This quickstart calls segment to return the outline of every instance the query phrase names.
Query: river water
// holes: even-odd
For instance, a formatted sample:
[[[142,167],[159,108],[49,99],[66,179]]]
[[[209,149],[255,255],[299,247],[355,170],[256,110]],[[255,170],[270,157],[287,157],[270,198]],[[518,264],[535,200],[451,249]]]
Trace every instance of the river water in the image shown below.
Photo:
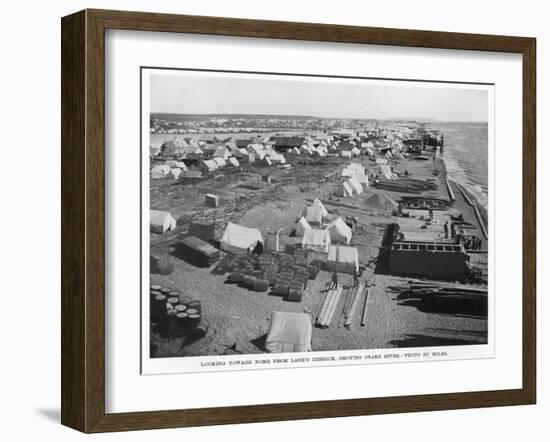
[[[441,156],[444,160],[449,178],[462,185],[476,197],[480,204],[487,208],[488,194],[488,123],[434,123],[433,127],[439,130],[444,134],[445,140],[444,152]]]

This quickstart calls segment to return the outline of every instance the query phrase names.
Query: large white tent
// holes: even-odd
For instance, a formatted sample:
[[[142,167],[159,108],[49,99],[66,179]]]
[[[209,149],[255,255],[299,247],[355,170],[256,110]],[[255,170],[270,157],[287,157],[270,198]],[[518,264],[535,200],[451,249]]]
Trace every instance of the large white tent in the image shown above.
[[[161,234],[176,227],[176,221],[170,212],[164,211],[154,210],[150,210],[150,231],[152,232]]]
[[[312,350],[311,344],[312,332],[312,324],[310,316],[305,313],[279,312],[274,311],[271,317],[271,322],[265,345],[266,351],[272,353],[304,352]]]
[[[328,231],[324,229],[323,230],[313,229],[309,229],[304,232],[302,240],[302,247],[306,249],[327,253],[329,249],[331,242],[330,235]]]
[[[303,236],[305,231],[312,228],[308,222],[302,215],[296,224],[296,236]]]
[[[263,244],[263,239],[261,233],[258,229],[244,227],[233,223],[229,222],[221,239],[220,245],[222,250],[234,253],[241,253],[247,251],[252,251],[257,246],[258,242]]]
[[[178,178],[182,172],[182,169],[178,168],[172,168],[167,176],[170,178],[177,179],[179,179]]]
[[[350,227],[343,221],[341,217],[338,217],[328,225],[326,229],[330,235],[331,243],[342,243],[344,242],[349,244],[351,240],[352,236],[352,231]]]
[[[354,268],[358,272],[359,266],[358,251],[356,247],[337,245],[331,245],[328,252],[327,263],[329,270],[335,270],[342,272],[352,273]]]
[[[153,179],[157,179],[165,177],[170,173],[170,166],[166,165],[155,165],[151,170],[151,176]]]
[[[303,216],[310,225],[321,226],[323,221],[323,211],[321,207],[317,206],[307,206],[304,212]]]
[[[353,193],[358,195],[362,193],[364,189],[355,176],[353,176],[347,180],[347,182],[351,188],[353,192]]]
[[[320,200],[320,199],[317,198],[312,202],[311,207],[316,207],[320,208],[323,218],[328,216],[328,211]]]

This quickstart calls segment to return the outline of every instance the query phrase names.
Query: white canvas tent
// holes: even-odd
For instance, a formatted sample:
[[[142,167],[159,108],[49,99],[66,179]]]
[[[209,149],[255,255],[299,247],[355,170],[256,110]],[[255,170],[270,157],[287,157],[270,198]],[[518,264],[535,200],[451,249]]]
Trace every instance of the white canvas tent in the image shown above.
[[[312,202],[311,208],[312,207],[316,207],[320,208],[323,217],[327,217],[329,213],[321,201],[317,198]]]
[[[204,168],[208,171],[213,171],[217,169],[218,167],[216,161],[212,160],[204,160],[203,163]]]
[[[317,206],[310,206],[305,209],[303,216],[309,224],[314,225],[321,226],[323,221],[323,211],[321,207]]]
[[[239,161],[234,157],[230,157],[228,160],[229,164],[235,167],[239,167]]]
[[[158,179],[166,177],[170,172],[170,166],[166,165],[155,165],[151,170],[151,178],[154,179]]]
[[[227,164],[225,160],[221,157],[216,157],[212,159],[216,164],[217,168],[222,168],[226,166]]]
[[[380,173],[385,179],[391,180],[396,179],[396,175],[392,172],[390,166],[388,165],[379,165]]]
[[[331,242],[330,235],[328,231],[324,229],[323,230],[313,229],[309,229],[304,232],[302,240],[302,247],[306,249],[327,253],[329,249]]]
[[[355,148],[352,148],[350,152],[351,152],[353,156],[359,156],[361,152],[357,147],[353,147]]]
[[[342,272],[353,272],[354,267],[357,272],[359,269],[359,265],[358,252],[357,248],[349,246],[331,245],[328,253],[327,264],[330,270],[336,270]]]
[[[267,352],[272,353],[305,352],[311,351],[312,325],[310,315],[303,313],[279,312],[272,312],[270,328],[266,339],[265,348]]]
[[[220,146],[215,150],[215,151],[213,155],[214,158],[222,158],[225,160],[227,160],[229,158],[230,154],[230,150],[224,145]]]
[[[173,217],[170,212],[154,210],[150,210],[150,231],[152,232],[161,234],[176,227],[176,221]]]
[[[182,161],[177,161],[175,167],[181,169],[183,171],[187,170],[187,168],[186,164]]]
[[[347,182],[351,188],[353,192],[354,193],[359,195],[359,194],[363,193],[363,188],[355,176],[353,176],[347,180]]]
[[[352,236],[352,231],[350,227],[343,221],[340,216],[328,225],[326,229],[329,233],[331,241],[331,243],[350,243]]]
[[[388,211],[392,211],[398,207],[398,203],[391,198],[384,194],[374,194],[366,199],[365,204],[368,208],[373,209]]]
[[[233,223],[229,222],[221,239],[220,245],[222,250],[233,253],[242,253],[246,251],[252,251],[256,246],[258,242],[263,243],[263,239],[261,233],[258,229],[244,227]]]
[[[343,182],[342,185],[342,196],[345,197],[349,197],[353,195],[353,191],[348,182]]]
[[[178,179],[178,178],[182,172],[182,169],[178,168],[172,168],[169,173],[168,176],[169,178]]]
[[[286,163],[286,159],[284,158],[283,154],[276,153],[272,153],[269,155],[269,159],[270,159],[272,163],[279,164],[284,164]]]
[[[348,158],[352,158],[352,152],[350,151],[342,151],[341,153],[341,157]]]
[[[308,222],[302,215],[296,224],[296,236],[303,236],[305,231],[312,228]]]

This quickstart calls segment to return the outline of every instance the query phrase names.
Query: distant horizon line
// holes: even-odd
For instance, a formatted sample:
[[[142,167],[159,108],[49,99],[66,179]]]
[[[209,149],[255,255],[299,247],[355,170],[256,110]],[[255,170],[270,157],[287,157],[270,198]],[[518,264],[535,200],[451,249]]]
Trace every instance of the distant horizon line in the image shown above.
[[[296,118],[307,119],[330,120],[363,120],[386,121],[402,121],[425,122],[454,123],[488,123],[488,120],[443,120],[427,117],[387,117],[383,118],[369,117],[325,117],[310,115],[278,114],[245,113],[185,113],[171,112],[151,111],[149,116],[158,115],[191,116],[218,116],[222,117],[237,116],[243,116],[268,117],[273,118],[284,117],[287,119]]]

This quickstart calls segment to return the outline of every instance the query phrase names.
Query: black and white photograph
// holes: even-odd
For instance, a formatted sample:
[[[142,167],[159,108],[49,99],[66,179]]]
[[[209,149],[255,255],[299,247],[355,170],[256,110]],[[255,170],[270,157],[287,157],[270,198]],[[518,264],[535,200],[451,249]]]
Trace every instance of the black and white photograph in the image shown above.
[[[447,357],[446,349],[461,349],[461,359],[490,343],[491,318],[490,175],[491,166],[493,85],[370,78],[153,68],[142,70],[142,198],[143,247],[148,247],[149,262],[143,262],[143,310],[148,316],[141,322],[149,339],[150,359],[202,357],[202,365],[219,366],[227,355],[237,364],[241,355],[275,355],[288,363],[291,352],[300,354],[299,362],[380,359],[376,351],[407,350],[414,358],[433,348]]]

